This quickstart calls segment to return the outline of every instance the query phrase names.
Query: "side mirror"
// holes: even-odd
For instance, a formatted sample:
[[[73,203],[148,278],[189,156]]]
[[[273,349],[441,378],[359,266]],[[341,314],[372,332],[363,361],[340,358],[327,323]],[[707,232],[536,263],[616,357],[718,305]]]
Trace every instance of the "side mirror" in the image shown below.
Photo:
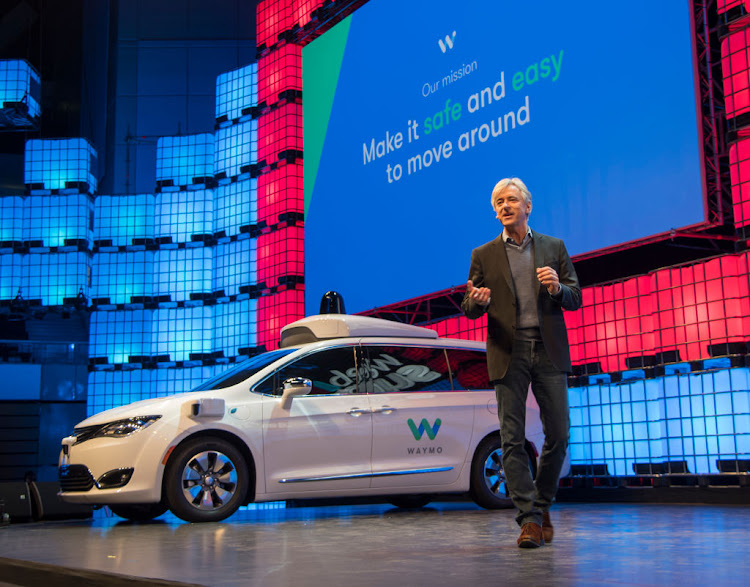
[[[303,396],[309,394],[312,389],[312,382],[310,379],[299,377],[296,377],[285,380],[283,384],[282,399],[281,404],[283,409],[290,409],[294,397]]]

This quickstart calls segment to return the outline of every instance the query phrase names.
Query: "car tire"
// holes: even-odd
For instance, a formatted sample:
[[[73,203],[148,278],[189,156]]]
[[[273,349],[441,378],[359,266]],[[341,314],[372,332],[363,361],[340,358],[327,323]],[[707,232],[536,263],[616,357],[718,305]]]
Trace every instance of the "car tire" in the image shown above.
[[[502,462],[501,438],[497,435],[488,438],[481,442],[475,453],[472,465],[470,483],[470,493],[472,498],[477,504],[486,509],[506,509],[514,506],[509,494]],[[527,440],[525,444],[526,451],[529,456],[529,462],[532,478],[535,478],[537,469],[536,454],[531,443]]]
[[[108,507],[115,515],[128,520],[136,522],[142,522],[149,521],[165,513],[169,509],[163,502],[148,504],[110,504]]]
[[[407,509],[418,509],[423,507],[430,503],[432,500],[431,496],[425,495],[395,495],[387,497],[387,501],[398,508]]]
[[[248,489],[249,479],[248,466],[239,450],[232,444],[220,438],[208,437],[191,439],[176,449],[171,457],[165,470],[164,485],[164,496],[169,509],[178,517],[189,522],[218,522],[230,516],[244,503]]]

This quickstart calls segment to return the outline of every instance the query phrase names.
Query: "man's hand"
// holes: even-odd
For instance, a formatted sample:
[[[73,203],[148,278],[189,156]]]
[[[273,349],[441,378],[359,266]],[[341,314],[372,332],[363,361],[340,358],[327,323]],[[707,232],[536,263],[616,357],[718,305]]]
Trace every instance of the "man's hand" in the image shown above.
[[[472,280],[468,280],[467,285],[467,293],[470,298],[481,306],[486,308],[490,302],[491,290],[485,287],[475,288]]]
[[[551,295],[555,295],[559,293],[561,289],[559,281],[559,277],[556,271],[550,267],[546,266],[536,269],[538,279],[542,285],[546,286],[549,294]]]

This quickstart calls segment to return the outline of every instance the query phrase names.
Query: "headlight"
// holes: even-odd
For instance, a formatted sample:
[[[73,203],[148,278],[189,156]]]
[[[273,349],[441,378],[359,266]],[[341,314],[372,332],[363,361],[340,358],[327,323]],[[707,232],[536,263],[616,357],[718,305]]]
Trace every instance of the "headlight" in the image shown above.
[[[102,437],[108,437],[119,438],[126,437],[134,433],[147,427],[160,418],[160,415],[152,415],[150,416],[136,417],[119,420],[104,425],[92,426],[75,430],[73,435],[77,437],[76,444],[80,443],[93,438]]]

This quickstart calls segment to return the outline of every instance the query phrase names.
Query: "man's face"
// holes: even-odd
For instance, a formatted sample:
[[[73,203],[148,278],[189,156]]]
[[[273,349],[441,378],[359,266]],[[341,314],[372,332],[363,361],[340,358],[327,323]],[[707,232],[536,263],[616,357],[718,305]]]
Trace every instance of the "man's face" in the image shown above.
[[[510,185],[494,196],[493,205],[496,212],[496,217],[499,219],[503,226],[512,229],[523,229],[526,227],[528,218],[532,207],[531,203],[525,203],[523,196],[518,188],[513,185]]]

